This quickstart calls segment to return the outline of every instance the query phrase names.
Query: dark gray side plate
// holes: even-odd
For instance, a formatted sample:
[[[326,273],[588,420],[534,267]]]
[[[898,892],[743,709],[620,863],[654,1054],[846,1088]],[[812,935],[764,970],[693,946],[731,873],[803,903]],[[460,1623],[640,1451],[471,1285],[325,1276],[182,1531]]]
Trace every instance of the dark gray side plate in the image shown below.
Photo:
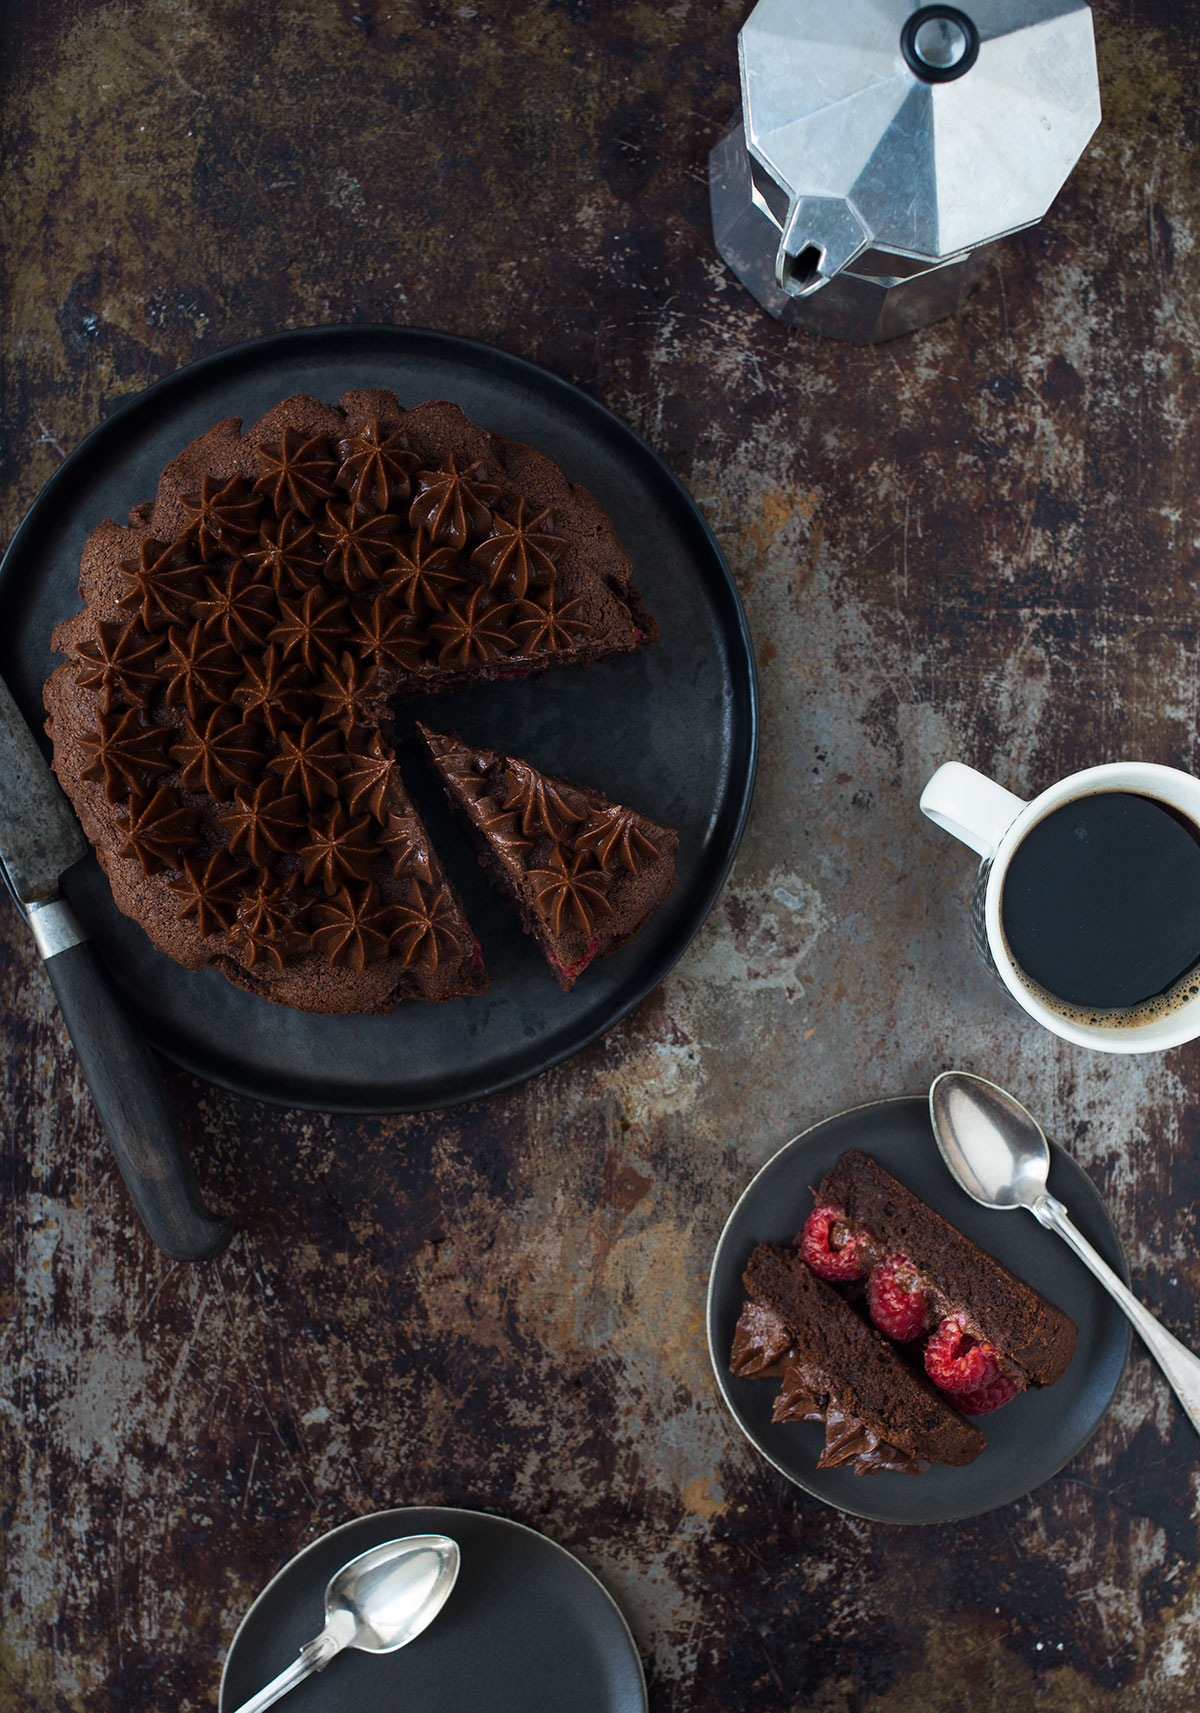
[[[411,1534],[441,1532],[458,1542],[462,1558],[459,1577],[446,1605],[431,1627],[393,1655],[378,1656],[350,1650],[288,1696],[297,1713],[343,1713],[350,1708],[382,1713],[484,1709],[489,1713],[646,1713],[646,1690],[638,1653],[622,1615],[605,1589],[576,1558],[541,1534],[503,1518],[454,1508],[400,1508],[351,1521],[319,1539],[294,1558],[258,1596],[236,1633],[222,1678],[219,1713],[232,1713],[275,1676],[324,1625],[323,1595],[330,1576],[345,1562],[376,1545]]]
[[[926,1096],[885,1100],[837,1114],[794,1138],[761,1168],[734,1207],[714,1255],[708,1295],[708,1344],[717,1382],[736,1422],[751,1443],[791,1481],[830,1505],[874,1521],[938,1523],[987,1511],[1022,1496],[1051,1477],[1088,1442],[1112,1400],[1130,1345],[1130,1326],[1120,1309],[1061,1241],[1024,1210],[996,1211],[976,1204],[955,1183],[936,1148]],[[825,1433],[819,1423],[771,1423],[778,1382],[736,1379],[728,1366],[733,1333],[744,1297],[741,1276],[756,1242],[791,1243],[813,1206],[812,1191],[849,1148],[861,1148],[958,1229],[1074,1318],[1079,1331],[1076,1353],[1064,1376],[1051,1387],[1025,1392],[992,1414],[975,1419],[987,1437],[987,1447],[973,1463],[957,1469],[935,1464],[921,1476],[887,1473],[856,1475],[845,1469],[817,1470]],[[1065,1203],[1078,1226],[1126,1283],[1128,1274],[1119,1240],[1099,1193],[1073,1159],[1052,1141],[1049,1189]]]

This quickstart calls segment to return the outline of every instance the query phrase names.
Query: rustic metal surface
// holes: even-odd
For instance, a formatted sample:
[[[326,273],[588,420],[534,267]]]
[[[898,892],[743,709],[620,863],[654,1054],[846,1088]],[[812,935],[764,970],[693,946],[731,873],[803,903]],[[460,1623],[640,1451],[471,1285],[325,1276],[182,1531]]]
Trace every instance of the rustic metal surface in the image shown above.
[[[1179,1334],[1200,1344],[1197,1208],[1200,1048],[1128,1063],[1077,1051],[1037,1031],[999,993],[969,949],[970,858],[916,815],[917,793],[936,762],[957,755],[1030,792],[1077,765],[1128,754],[1198,768],[1197,403],[1200,18],[1166,0],[1097,6],[1104,126],[1041,228],[1008,243],[959,317],[881,349],[850,348],[782,330],[725,274],[709,239],[706,154],[735,106],[738,5],[300,0],[251,8],[170,0],[11,0],[4,8],[5,532],[65,454],[115,401],[206,351],[277,327],[358,319],[428,324],[498,343],[581,383],[630,420],[693,488],[736,569],[760,652],[765,740],[757,809],[730,885],[696,945],[660,990],[603,1042],[519,1091],[451,1113],[371,1122],[288,1114],[170,1075],[206,1191],[243,1229],[217,1264],[175,1268],[146,1247],[101,1140],[24,927],[2,906],[3,1146],[0,1709],[212,1709],[223,1651],[255,1590],[305,1540],[352,1515],[402,1502],[478,1505],[543,1528],[597,1571],[622,1603],[647,1661],[654,1708],[887,1713],[1037,1706],[1059,1713],[1192,1710],[1200,1658],[1195,1436],[1140,1350],[1097,1437],[1067,1470],[1023,1501],[960,1526],[892,1529],[849,1521],[789,1488],[730,1429],[708,1371],[700,1324],[708,1258],[728,1206],[752,1171],[795,1129],[852,1101],[919,1088],[951,1061],[989,1073],[1030,1103],[1109,1196],[1140,1291]]]

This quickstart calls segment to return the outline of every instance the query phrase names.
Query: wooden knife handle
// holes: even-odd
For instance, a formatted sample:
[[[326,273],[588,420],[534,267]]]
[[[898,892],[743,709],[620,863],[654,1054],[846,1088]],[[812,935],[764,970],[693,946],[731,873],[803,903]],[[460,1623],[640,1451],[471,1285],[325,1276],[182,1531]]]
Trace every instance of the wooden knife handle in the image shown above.
[[[234,1235],[231,1223],[208,1212],[202,1202],[173,1112],[167,1102],[157,1066],[95,949],[63,899],[30,908],[30,922],[98,1114],[140,1218],[154,1242],[173,1260],[195,1262],[216,1256]]]

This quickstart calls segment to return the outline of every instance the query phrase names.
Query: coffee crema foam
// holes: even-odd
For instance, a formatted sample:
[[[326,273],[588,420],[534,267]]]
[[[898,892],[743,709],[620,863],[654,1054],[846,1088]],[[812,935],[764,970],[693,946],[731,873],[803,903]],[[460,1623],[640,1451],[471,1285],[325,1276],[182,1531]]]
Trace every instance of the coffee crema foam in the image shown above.
[[[1150,998],[1131,1008],[1108,1011],[1072,1004],[1051,993],[1031,978],[1018,963],[1005,939],[1005,949],[1011,967],[1026,991],[1047,1009],[1072,1022],[1083,1026],[1121,1030],[1145,1027],[1161,1022],[1183,1010],[1191,1000],[1200,995],[1200,965],[1195,966],[1164,993]]]

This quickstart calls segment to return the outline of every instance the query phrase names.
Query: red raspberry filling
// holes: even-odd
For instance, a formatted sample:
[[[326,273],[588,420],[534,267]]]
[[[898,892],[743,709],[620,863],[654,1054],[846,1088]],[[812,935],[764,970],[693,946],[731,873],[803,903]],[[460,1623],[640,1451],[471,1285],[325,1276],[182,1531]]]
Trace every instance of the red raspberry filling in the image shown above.
[[[907,1342],[917,1338],[924,1332],[929,1300],[928,1292],[915,1283],[911,1264],[904,1253],[896,1253],[876,1266],[870,1274],[867,1294],[870,1317],[877,1328],[888,1337],[898,1342]]]
[[[942,1389],[956,1395],[982,1393],[998,1376],[997,1352],[993,1346],[976,1340],[965,1330],[964,1318],[960,1313],[945,1318],[926,1344],[924,1356],[926,1370],[932,1380]]]
[[[585,950],[579,957],[568,964],[563,963],[543,941],[542,948],[547,960],[568,984],[573,983],[597,955],[599,944],[599,937],[594,937]]]
[[[858,1255],[856,1240],[845,1231],[845,1210],[835,1204],[827,1204],[814,1209],[806,1221],[800,1240],[801,1256],[813,1273],[830,1282],[843,1282],[863,1277],[869,1271]],[[840,1233],[835,1229],[840,1223],[842,1228]],[[835,1244],[835,1239],[840,1235],[841,1241]]]
[[[955,1407],[964,1414],[977,1415],[988,1413],[999,1408],[1015,1397],[1019,1389],[1015,1382],[998,1372],[992,1381],[972,1392],[956,1394],[954,1398]]]
[[[867,1277],[867,1305],[872,1322],[883,1335],[901,1344],[922,1338],[935,1312],[931,1290],[921,1284],[907,1255],[899,1251],[872,1267],[868,1258],[874,1240],[869,1232],[854,1233],[848,1228],[844,1207],[831,1203],[814,1208],[797,1240],[803,1260],[815,1275],[834,1283],[843,1283]],[[956,1409],[969,1416],[989,1413],[1010,1401],[1021,1388],[1019,1383],[1000,1372],[998,1349],[968,1332],[965,1313],[954,1311],[944,1317],[924,1345],[923,1358],[928,1376],[949,1396]]]

